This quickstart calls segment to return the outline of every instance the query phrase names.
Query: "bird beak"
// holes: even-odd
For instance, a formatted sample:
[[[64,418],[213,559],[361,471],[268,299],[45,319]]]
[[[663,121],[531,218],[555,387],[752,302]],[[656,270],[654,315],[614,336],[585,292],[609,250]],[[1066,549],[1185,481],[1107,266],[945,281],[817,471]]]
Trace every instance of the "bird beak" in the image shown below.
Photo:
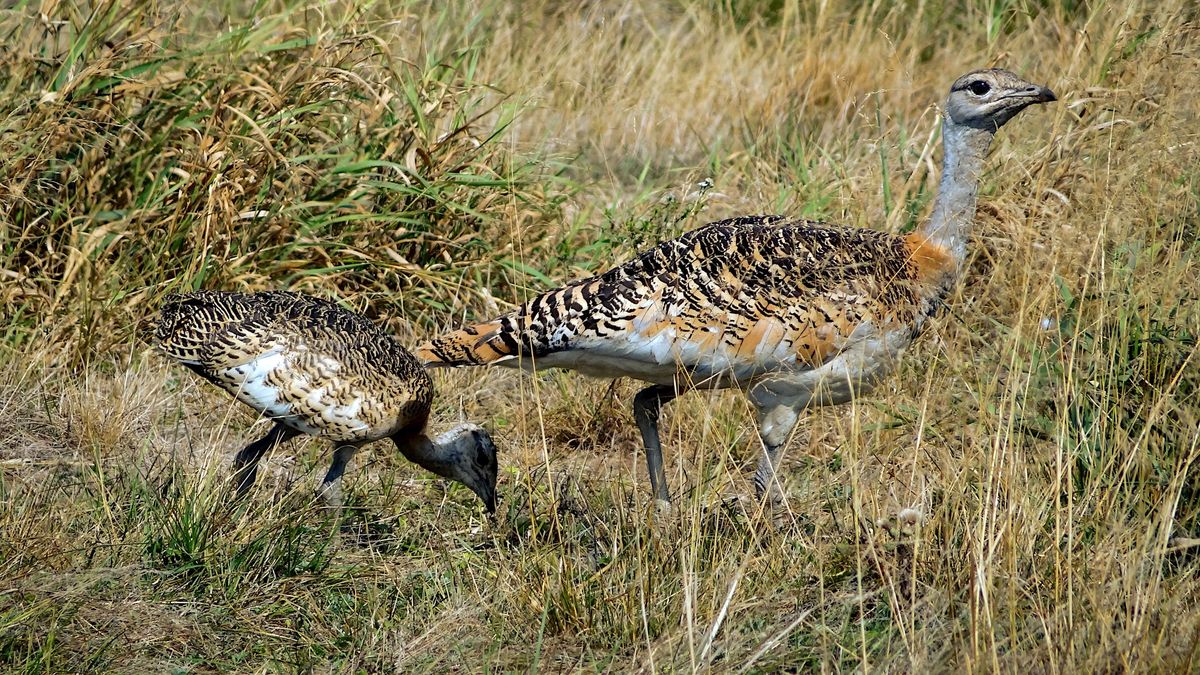
[[[1047,87],[1034,85],[1031,89],[1030,93],[1035,103],[1045,103],[1057,101],[1057,97],[1055,93]]]
[[[497,503],[496,493],[493,488],[483,495],[480,495],[486,509],[489,514],[495,514]]]
[[[1015,98],[1023,105],[1052,102],[1057,100],[1056,94],[1048,88],[1043,86],[1031,84],[1024,89],[1007,94],[1003,98]]]

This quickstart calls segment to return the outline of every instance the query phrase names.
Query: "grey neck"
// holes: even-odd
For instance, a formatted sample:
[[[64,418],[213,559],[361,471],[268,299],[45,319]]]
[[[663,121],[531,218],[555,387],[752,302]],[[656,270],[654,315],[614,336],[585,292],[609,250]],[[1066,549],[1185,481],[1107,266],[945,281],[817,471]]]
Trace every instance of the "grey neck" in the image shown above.
[[[465,429],[455,428],[432,439],[423,434],[409,435],[400,435],[392,438],[397,447],[407,459],[442,477],[460,480],[459,466],[467,452],[475,446],[475,438]]]
[[[977,191],[987,151],[994,135],[994,130],[957,124],[947,116],[943,116],[943,143],[944,153],[942,174],[933,212],[929,220],[920,228],[920,232],[932,243],[945,247],[955,260],[957,268],[961,269],[966,255],[966,244],[975,213]]]

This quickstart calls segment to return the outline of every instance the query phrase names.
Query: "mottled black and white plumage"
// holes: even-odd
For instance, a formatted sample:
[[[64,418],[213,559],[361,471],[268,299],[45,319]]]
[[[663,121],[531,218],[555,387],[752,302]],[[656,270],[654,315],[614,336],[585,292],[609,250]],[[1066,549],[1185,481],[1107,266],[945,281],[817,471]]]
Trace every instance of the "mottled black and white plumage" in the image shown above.
[[[917,237],[897,237],[873,230],[838,228],[808,221],[787,221],[779,216],[759,216],[717,221],[660,244],[636,258],[597,276],[547,292],[509,314],[430,342],[417,353],[432,364],[479,365],[526,357],[532,367],[555,367],[578,354],[577,370],[612,376],[613,371],[664,385],[674,385],[683,371],[693,387],[735,386],[781,368],[817,368],[827,361],[847,335],[864,322],[904,325],[916,332],[942,299],[927,289],[949,287],[945,252],[922,247]]]
[[[276,291],[251,294],[202,291],[166,297],[156,322],[155,339],[158,349],[277,423],[267,436],[241,450],[236,459],[239,491],[245,491],[254,481],[258,461],[269,448],[300,433],[326,438],[335,445],[332,465],[322,484],[322,493],[336,501],[340,479],[346,464],[360,445],[390,437],[407,458],[442,476],[462,482],[476,492],[490,510],[494,510],[497,467],[495,448],[487,432],[474,425],[463,425],[434,440],[424,434],[434,393],[429,375],[403,346],[368,320],[329,301],[297,293]]]
[[[1003,70],[991,69],[967,73],[952,85],[945,112],[943,176],[932,218],[917,231],[903,235],[767,216],[749,216],[712,223],[660,244],[632,260],[599,275],[547,291],[506,315],[440,336],[415,351],[428,367],[490,364],[530,369],[562,367],[597,376],[628,376],[654,383],[636,396],[633,409],[643,436],[655,497],[668,499],[656,421],[662,405],[687,388],[738,387],[746,391],[759,413],[759,428],[765,451],[754,480],[761,494],[772,484],[779,451],[806,406],[842,403],[869,389],[895,367],[896,360],[942,304],[964,261],[966,235],[974,215],[976,190],[987,148],[996,130],[1028,105],[1055,100],[1052,92]]]

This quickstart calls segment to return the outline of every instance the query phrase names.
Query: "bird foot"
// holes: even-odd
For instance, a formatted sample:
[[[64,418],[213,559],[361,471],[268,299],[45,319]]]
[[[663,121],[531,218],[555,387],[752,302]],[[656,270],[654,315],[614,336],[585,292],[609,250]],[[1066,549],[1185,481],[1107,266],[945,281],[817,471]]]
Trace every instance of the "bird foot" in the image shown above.
[[[343,501],[341,486],[337,484],[331,484],[327,483],[321,485],[317,491],[317,496],[324,504],[328,508],[337,510],[341,508]]]
[[[795,518],[785,499],[778,495],[767,495],[735,494],[724,498],[721,502],[722,509],[728,514],[734,514],[748,522],[757,522],[759,527],[774,531],[787,531],[794,525]]]
[[[921,511],[915,508],[905,508],[885,518],[881,518],[876,521],[876,527],[880,528],[896,539],[911,537],[925,521],[925,516]]]
[[[647,520],[653,529],[659,530],[663,527],[670,521],[674,509],[670,501],[660,498],[656,498],[652,500],[647,512]]]

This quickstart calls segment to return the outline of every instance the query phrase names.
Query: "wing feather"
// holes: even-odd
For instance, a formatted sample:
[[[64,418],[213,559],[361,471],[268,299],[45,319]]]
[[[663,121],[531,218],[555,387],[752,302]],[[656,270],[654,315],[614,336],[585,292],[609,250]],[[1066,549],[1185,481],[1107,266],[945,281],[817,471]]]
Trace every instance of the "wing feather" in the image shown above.
[[[739,377],[782,368],[803,370],[820,367],[846,348],[861,325],[916,326],[932,311],[925,292],[933,279],[943,277],[949,258],[908,237],[868,230],[830,227],[806,221],[786,222],[775,216],[718,221],[661,244],[634,259],[597,276],[547,292],[507,315],[436,338],[417,351],[418,358],[432,366],[479,365],[526,356],[550,366],[562,364],[586,370],[589,359],[618,374],[638,374],[660,366],[703,376],[727,371]]]
[[[396,427],[423,426],[432,398],[432,382],[416,360],[396,340],[366,319],[329,301],[301,294],[277,291],[249,294],[205,291],[166,298],[160,312],[156,334],[160,349],[251,407],[300,430],[338,440],[363,440],[359,437],[383,434]]]

